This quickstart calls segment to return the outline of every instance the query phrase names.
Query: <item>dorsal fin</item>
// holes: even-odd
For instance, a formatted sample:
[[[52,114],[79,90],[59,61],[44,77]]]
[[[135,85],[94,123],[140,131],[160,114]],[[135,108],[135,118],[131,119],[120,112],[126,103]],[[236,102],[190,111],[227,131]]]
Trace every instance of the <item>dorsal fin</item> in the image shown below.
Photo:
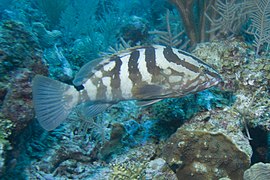
[[[103,61],[103,58],[97,58],[99,59],[92,60],[84,65],[83,65],[79,71],[76,75],[73,81],[73,83],[75,86],[79,86],[83,84],[90,76],[94,73],[94,69],[97,65]]]

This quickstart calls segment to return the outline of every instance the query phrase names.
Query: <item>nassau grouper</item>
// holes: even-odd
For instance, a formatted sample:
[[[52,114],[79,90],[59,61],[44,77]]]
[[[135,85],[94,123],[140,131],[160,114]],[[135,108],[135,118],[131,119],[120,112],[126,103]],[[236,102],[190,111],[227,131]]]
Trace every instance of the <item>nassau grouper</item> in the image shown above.
[[[83,112],[90,117],[95,116],[100,113],[113,104],[125,100],[137,100],[139,105],[143,106],[152,104],[165,98],[180,97],[201,91],[217,84],[222,81],[218,72],[201,60],[186,52],[174,48],[157,45],[151,46],[135,47],[104,58],[92,61],[84,65],[77,74],[73,82],[75,86],[80,86],[82,90],[77,90],[75,87],[40,75],[36,75],[33,81],[33,99],[36,116],[41,126],[47,130],[53,130],[65,120],[73,108],[79,104],[84,103]]]

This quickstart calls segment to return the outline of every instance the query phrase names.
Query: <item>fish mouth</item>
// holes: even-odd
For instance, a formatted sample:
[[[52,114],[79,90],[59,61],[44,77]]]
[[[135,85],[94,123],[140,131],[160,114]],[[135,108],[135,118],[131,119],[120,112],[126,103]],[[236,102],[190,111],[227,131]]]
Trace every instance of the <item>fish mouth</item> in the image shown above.
[[[218,83],[223,82],[223,80],[221,76],[217,76],[219,77],[212,78],[209,83],[210,86],[214,86],[220,84]]]
[[[221,82],[223,82],[223,80],[219,75],[218,77],[214,77],[212,78],[208,81],[202,84],[203,86],[208,87],[216,86],[217,85]]]

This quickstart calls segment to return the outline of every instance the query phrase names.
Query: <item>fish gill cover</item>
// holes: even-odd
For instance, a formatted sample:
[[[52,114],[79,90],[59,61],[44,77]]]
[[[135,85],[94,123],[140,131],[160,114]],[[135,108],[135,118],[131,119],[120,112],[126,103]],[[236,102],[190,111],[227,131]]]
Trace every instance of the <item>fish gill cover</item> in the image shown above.
[[[5,179],[135,179],[181,179],[183,173],[191,179],[206,178],[236,178],[234,172],[238,172],[236,177],[241,179],[244,171],[252,164],[258,162],[269,163],[269,131],[270,127],[269,100],[270,67],[269,60],[269,8],[270,0],[146,0],[24,0],[20,1],[0,0],[0,178]],[[136,46],[151,47],[155,44],[165,45],[164,51],[173,48],[180,49],[181,57],[188,52],[202,61],[217,70],[224,80],[222,89],[214,88],[180,98],[154,99],[137,103],[133,101],[123,101],[116,104],[90,108],[92,113],[104,111],[95,117],[90,117],[84,111],[87,106],[79,105],[71,111],[65,122],[52,131],[44,131],[36,121],[32,99],[32,81],[36,75],[43,75],[64,83],[69,87],[77,73],[91,75],[100,62],[99,58],[110,57],[124,53],[122,50]],[[156,87],[152,94],[153,85],[138,89],[146,95],[156,95],[161,86]],[[76,82],[84,82],[76,88],[79,92],[85,90],[85,75]],[[219,140],[224,138],[231,148],[223,147]],[[179,79],[169,75],[165,79],[176,83]],[[173,149],[181,155],[175,157],[168,149]],[[189,61],[188,68],[194,70],[194,61]],[[139,55],[143,56],[143,50],[139,49]],[[189,83],[195,89],[199,86]],[[87,68],[80,69],[85,63]],[[207,134],[204,139],[200,134]],[[109,69],[114,63],[105,67]],[[130,56],[135,57],[136,51]],[[207,69],[201,68],[202,73]],[[195,154],[196,158],[191,157]],[[212,167],[216,168],[213,172]]]

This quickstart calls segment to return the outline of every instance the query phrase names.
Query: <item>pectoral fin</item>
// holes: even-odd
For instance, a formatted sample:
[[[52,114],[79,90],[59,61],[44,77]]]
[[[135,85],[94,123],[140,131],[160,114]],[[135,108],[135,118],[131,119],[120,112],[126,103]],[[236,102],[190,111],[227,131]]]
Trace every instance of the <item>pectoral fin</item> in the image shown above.
[[[133,94],[134,94],[135,97],[139,99],[146,99],[157,98],[161,95],[162,91],[162,86],[156,85],[144,85],[142,86],[141,86],[135,89]]]

